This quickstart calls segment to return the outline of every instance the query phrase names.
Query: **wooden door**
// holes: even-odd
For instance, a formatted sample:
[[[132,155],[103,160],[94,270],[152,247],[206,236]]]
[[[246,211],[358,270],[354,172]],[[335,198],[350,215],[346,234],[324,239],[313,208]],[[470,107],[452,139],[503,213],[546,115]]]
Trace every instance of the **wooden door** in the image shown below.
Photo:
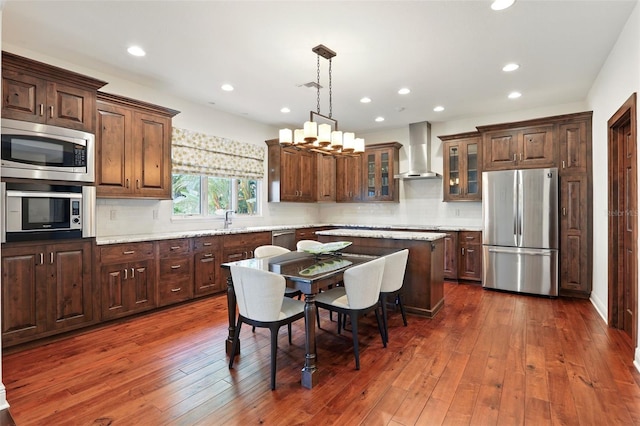
[[[156,306],[155,297],[155,281],[153,272],[153,260],[146,260],[144,261],[139,261],[129,265],[130,271],[127,296],[129,303],[129,311],[139,311],[149,309]]]
[[[458,268],[457,264],[458,250],[458,232],[447,232],[444,241],[444,278],[456,280],[458,277]]]
[[[590,284],[588,278],[588,269],[591,265],[587,256],[588,251],[587,210],[587,199],[588,183],[587,176],[583,174],[571,174],[560,177],[560,270],[560,289],[578,293],[588,294],[590,290]]]
[[[587,128],[588,122],[583,120],[568,124],[561,124],[559,127],[559,144],[560,154],[559,156],[560,162],[559,166],[562,173],[587,173],[587,147],[589,143]]]
[[[91,271],[92,269],[91,242],[72,242],[70,243],[60,243],[48,246],[49,256],[53,262],[49,267],[50,279],[49,296],[50,304],[53,311],[50,317],[50,329],[62,329],[81,324],[87,323],[93,320]]]
[[[637,346],[638,331],[637,326],[638,269],[637,262],[637,223],[638,219],[637,186],[637,136],[636,113],[636,94],[634,93],[608,122],[609,130],[609,248],[609,324],[624,331],[629,337],[633,347]]]
[[[29,246],[27,247],[2,247],[2,339],[4,345],[39,334],[46,330],[47,280],[47,267],[44,256],[46,250],[45,246]]]
[[[483,156],[484,162],[483,171],[498,170],[507,170],[515,168],[517,161],[518,139],[520,133],[516,130],[506,130],[485,133],[483,137]]]
[[[317,196],[316,201],[321,202],[336,201],[336,161],[335,157],[318,153],[316,158],[317,172]]]
[[[217,272],[219,267],[217,263],[215,254],[212,252],[203,251],[195,254],[194,259],[194,274],[195,280],[194,291],[196,296],[199,296],[214,293],[222,289],[218,282]]]
[[[336,160],[336,201],[341,202],[345,202],[362,201],[362,184],[361,186],[362,166],[363,159],[359,156],[355,156],[353,157],[341,157]]]
[[[95,109],[95,91],[86,90],[50,81],[47,85],[47,103],[46,120],[47,124],[89,132],[95,133],[94,121]]]
[[[171,119],[153,114],[134,112],[133,119],[134,180],[134,192],[140,196],[147,197],[171,199],[171,166],[170,161]]]
[[[45,123],[46,95],[46,82],[42,79],[20,73],[10,70],[2,70],[2,117],[7,118],[32,122]]]
[[[280,201],[299,201],[299,188],[300,184],[299,179],[300,163],[300,152],[292,148],[288,149],[281,149],[280,193]]]
[[[519,147],[517,155],[517,164],[518,168],[533,168],[552,167],[556,166],[556,162],[555,147],[553,137],[554,126],[550,125],[524,129],[519,136]]]
[[[102,319],[112,319],[126,314],[128,310],[126,299],[127,299],[126,287],[129,274],[128,263],[112,264],[102,266],[100,272],[100,277],[102,312]]]
[[[315,202],[316,186],[316,158],[315,153],[306,151],[299,151],[299,160],[297,165],[298,173],[297,171],[298,179],[298,190],[299,192],[298,201],[311,202]]]
[[[131,143],[131,133],[132,117],[130,109],[98,101],[97,115],[96,148],[96,183],[98,196],[126,195],[132,193],[132,163],[133,153]]]

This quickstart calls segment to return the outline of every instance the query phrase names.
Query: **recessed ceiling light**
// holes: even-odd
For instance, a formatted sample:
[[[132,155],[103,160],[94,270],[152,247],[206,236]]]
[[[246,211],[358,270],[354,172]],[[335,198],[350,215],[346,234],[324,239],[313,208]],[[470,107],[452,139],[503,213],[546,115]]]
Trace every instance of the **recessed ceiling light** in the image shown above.
[[[513,91],[515,92],[511,92],[508,96],[509,99],[516,99],[522,96],[523,95],[519,92]]]
[[[410,89],[408,88],[402,88],[398,90],[398,94],[399,94],[403,95],[408,94],[410,93]]]
[[[508,63],[510,64],[506,64],[502,69],[503,71],[508,72],[514,71],[518,69],[519,68],[519,64],[513,63]]]
[[[281,108],[280,112],[285,113],[289,113],[290,111],[291,110],[287,107],[282,107],[284,108]]]
[[[370,103],[371,101],[372,100],[368,97],[364,97],[360,99],[360,102],[363,103]]]
[[[128,53],[134,56],[141,57],[145,56],[147,54],[146,53],[141,47],[137,46],[130,46],[127,50]]]
[[[506,9],[514,4],[515,0],[494,0],[491,5],[492,9],[497,11]]]
[[[223,84],[221,87],[222,90],[225,91],[233,91],[234,89],[234,87],[230,84]]]
[[[437,106],[433,108],[433,111],[438,112],[440,112],[444,110],[445,108],[442,106]]]
[[[376,117],[375,120],[377,122],[383,122],[385,120],[384,117],[380,116],[378,117]]]

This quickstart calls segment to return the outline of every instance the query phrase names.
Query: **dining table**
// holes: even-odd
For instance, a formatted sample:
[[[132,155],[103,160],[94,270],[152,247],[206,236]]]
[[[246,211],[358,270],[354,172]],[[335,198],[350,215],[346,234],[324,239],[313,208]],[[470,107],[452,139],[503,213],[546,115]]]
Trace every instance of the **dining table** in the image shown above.
[[[322,290],[338,284],[342,281],[343,273],[349,268],[401,250],[394,248],[364,247],[350,245],[338,251],[325,253],[298,252],[294,251],[273,257],[263,258],[254,258],[220,264],[222,268],[228,270],[233,265],[269,271],[282,275],[286,280],[287,287],[301,291],[304,295],[305,339],[305,356],[301,376],[301,385],[306,388],[311,389],[318,383],[318,374],[316,350],[316,330],[315,325],[316,315],[315,296]],[[236,326],[236,298],[231,273],[227,275],[227,301],[228,307],[229,333],[225,343],[226,353],[230,355],[232,350]],[[238,342],[236,354],[240,354],[240,342]]]

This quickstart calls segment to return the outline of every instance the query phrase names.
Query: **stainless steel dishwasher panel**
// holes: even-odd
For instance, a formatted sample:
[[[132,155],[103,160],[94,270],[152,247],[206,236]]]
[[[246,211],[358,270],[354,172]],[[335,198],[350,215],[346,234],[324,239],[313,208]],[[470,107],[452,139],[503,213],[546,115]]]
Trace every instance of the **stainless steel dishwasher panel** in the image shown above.
[[[280,246],[288,249],[292,251],[296,250],[295,230],[281,230],[277,231],[272,231],[272,245]]]

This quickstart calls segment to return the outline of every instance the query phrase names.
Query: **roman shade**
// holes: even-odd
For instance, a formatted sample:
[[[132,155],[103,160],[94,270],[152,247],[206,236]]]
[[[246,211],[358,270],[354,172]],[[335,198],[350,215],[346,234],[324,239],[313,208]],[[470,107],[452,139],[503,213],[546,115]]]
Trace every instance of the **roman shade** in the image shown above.
[[[264,175],[264,164],[265,148],[263,147],[230,139],[206,134],[184,129],[173,127],[172,132],[172,161],[173,173],[180,174],[191,174],[235,178],[263,179]]]

